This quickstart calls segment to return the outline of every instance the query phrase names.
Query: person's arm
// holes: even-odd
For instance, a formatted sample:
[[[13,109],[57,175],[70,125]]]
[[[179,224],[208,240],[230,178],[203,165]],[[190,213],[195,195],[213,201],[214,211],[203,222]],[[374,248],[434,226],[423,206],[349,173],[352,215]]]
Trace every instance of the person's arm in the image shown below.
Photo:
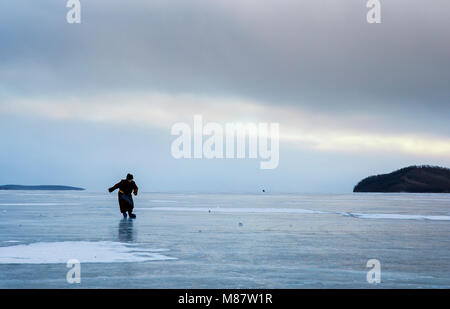
[[[136,184],[134,182],[134,191],[133,192],[135,196],[138,194],[138,188]]]
[[[120,187],[121,182],[118,183],[112,187],[107,190],[110,192],[110,193],[114,191]]]

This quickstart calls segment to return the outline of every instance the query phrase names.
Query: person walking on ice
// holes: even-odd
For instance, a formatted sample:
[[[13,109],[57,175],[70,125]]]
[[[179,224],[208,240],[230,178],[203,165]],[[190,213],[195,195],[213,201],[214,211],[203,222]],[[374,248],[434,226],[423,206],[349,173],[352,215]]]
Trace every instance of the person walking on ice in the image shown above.
[[[134,206],[133,198],[132,197],[132,192],[136,196],[138,193],[138,188],[136,184],[133,179],[133,174],[128,174],[125,179],[121,180],[120,182],[116,184],[112,187],[108,189],[110,193],[119,188],[118,196],[120,211],[123,215],[124,218],[127,218],[127,212],[129,217],[133,219],[136,218],[136,215],[132,213]]]

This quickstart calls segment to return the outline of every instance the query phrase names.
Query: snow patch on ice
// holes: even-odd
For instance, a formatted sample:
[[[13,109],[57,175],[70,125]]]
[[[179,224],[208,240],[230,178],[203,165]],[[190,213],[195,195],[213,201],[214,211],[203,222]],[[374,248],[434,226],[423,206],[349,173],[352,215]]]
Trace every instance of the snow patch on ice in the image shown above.
[[[399,214],[380,214],[374,213],[370,214],[358,213],[342,213],[342,215],[347,216],[353,217],[361,219],[386,219],[409,220],[423,220],[446,221],[450,221],[450,216],[446,216],[440,215],[442,216],[434,215],[421,215]]]
[[[41,242],[24,245],[19,245],[0,247],[0,264],[51,264],[66,263],[71,259],[76,259],[83,263],[105,263],[136,262],[170,260],[177,259],[158,253],[166,249],[152,249],[131,247],[123,243],[103,241],[96,242],[82,241],[67,241],[65,242]]]

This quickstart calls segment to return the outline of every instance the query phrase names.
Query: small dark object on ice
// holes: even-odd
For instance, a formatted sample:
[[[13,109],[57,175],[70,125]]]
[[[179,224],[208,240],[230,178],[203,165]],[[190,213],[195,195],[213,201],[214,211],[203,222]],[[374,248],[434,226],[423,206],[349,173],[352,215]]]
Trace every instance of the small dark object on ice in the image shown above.
[[[243,223],[239,222],[238,226],[239,224],[239,227],[241,227],[243,226]]]

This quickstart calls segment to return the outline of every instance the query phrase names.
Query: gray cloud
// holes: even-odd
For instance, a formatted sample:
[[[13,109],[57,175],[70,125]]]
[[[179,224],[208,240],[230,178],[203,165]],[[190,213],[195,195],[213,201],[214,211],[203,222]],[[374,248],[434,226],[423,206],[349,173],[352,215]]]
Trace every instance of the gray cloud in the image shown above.
[[[450,135],[447,119],[450,108],[450,23],[447,14],[450,4],[447,0],[427,1],[382,1],[382,25],[367,25],[365,1],[253,1],[212,1],[200,0],[154,1],[82,0],[82,25],[68,25],[65,20],[65,1],[41,1],[31,6],[24,0],[13,0],[0,3],[2,19],[0,55],[0,85],[3,95],[76,96],[89,94],[123,92],[148,92],[187,93],[214,96],[230,96],[254,99],[264,104],[295,105],[313,112],[333,114],[338,118],[355,117],[359,115],[378,115],[374,123],[367,122],[369,129],[420,130]]]
[[[404,165],[423,163],[448,165],[448,156],[434,157],[423,152],[405,153],[384,150],[360,152],[300,150],[283,145],[279,169],[266,174],[260,173],[256,162],[174,161],[168,152],[171,138],[167,129],[140,130],[126,125],[119,128],[112,123],[95,123],[82,120],[84,115],[95,117],[104,116],[106,108],[91,114],[89,108],[103,98],[144,98],[155,93],[176,97],[193,96],[192,101],[164,105],[170,115],[172,110],[191,111],[197,98],[212,98],[211,103],[221,115],[231,111],[223,108],[223,102],[234,98],[258,104],[254,109],[274,115],[287,115],[278,120],[297,129],[302,126],[307,133],[361,132],[361,136],[393,137],[406,135],[442,138],[442,146],[448,145],[450,104],[450,2],[446,0],[421,1],[413,0],[382,1],[382,25],[368,25],[365,19],[367,10],[365,0],[310,0],[300,1],[278,0],[126,0],[82,0],[82,24],[68,25],[65,19],[67,11],[65,0],[42,0],[33,2],[22,0],[2,0],[0,6],[0,124],[5,151],[1,154],[2,182],[34,183],[57,181],[63,182],[71,176],[74,183],[85,183],[92,188],[103,189],[111,179],[127,171],[121,168],[139,171],[147,186],[159,190],[171,189],[252,190],[261,184],[279,191],[349,191],[360,178],[372,173],[387,172]],[[11,114],[15,102],[22,99],[24,108],[33,114],[48,102],[53,113],[59,111],[50,104],[69,105],[76,109],[74,119],[38,119],[24,113]],[[131,164],[120,168],[110,154],[116,151],[117,141],[127,139],[133,151]],[[295,126],[304,119],[297,115],[308,115],[308,121]],[[143,109],[138,106],[135,113],[144,117]],[[28,106],[39,101],[34,110]],[[241,104],[240,117],[246,111]],[[148,114],[154,112],[149,103]]]

